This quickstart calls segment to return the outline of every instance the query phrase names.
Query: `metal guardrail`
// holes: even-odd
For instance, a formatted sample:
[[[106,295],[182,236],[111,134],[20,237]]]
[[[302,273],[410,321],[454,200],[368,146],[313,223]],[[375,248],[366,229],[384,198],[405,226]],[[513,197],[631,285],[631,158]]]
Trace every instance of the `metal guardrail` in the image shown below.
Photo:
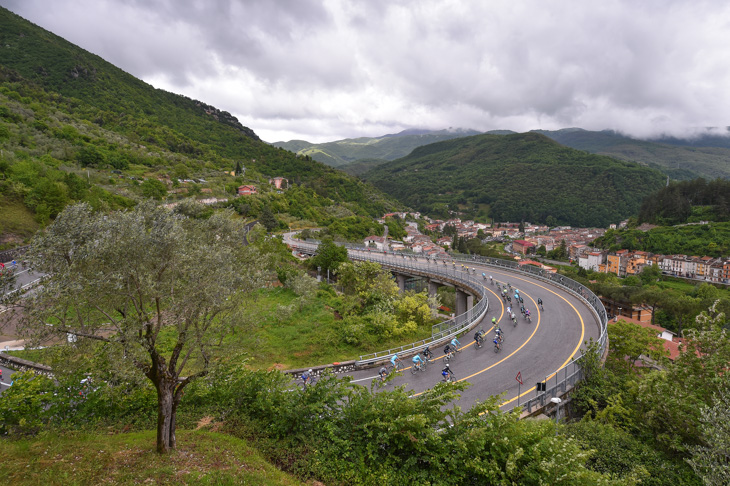
[[[415,262],[413,266],[406,266],[415,271],[415,264],[420,270],[425,265],[433,276],[454,277],[459,273],[468,278],[470,283],[474,281],[480,284],[477,278],[461,271],[461,266],[470,267],[476,264],[506,270],[531,277],[555,285],[579,298],[593,311],[599,323],[600,331],[598,342],[600,353],[604,354],[608,345],[607,325],[608,317],[605,308],[599,298],[589,289],[578,282],[559,274],[548,272],[532,265],[519,266],[518,262],[478,256],[468,258],[452,257],[452,262],[444,264],[445,260],[432,260],[425,257],[420,258],[408,256],[403,260]],[[512,408],[518,406],[526,408],[528,412],[544,407],[553,398],[563,394],[578,383],[583,377],[583,371],[578,363],[583,354],[582,353],[568,364],[545,377],[545,391],[523,402],[518,398],[517,403]],[[397,349],[401,352],[403,347],[413,351],[420,351],[428,344],[424,341],[413,343]],[[369,360],[379,360],[392,355],[393,349],[372,354],[380,356]],[[372,251],[362,245],[345,244],[348,249]],[[316,246],[318,242],[310,240],[304,244]],[[369,260],[376,261],[379,253],[374,253]],[[395,252],[382,252],[383,255],[401,255]],[[391,260],[386,264],[390,267],[396,265]],[[481,299],[474,310],[482,303],[488,299]],[[428,263],[417,263],[425,260]]]
[[[605,353],[608,343],[607,327],[608,317],[605,308],[599,298],[589,289],[578,282],[559,274],[548,272],[532,265],[521,266],[513,261],[475,256],[471,258],[458,258],[454,260],[464,264],[475,264],[484,265],[519,273],[553,284],[574,295],[584,302],[594,313],[599,322],[600,332],[598,343],[601,356]],[[578,363],[583,356],[583,352],[568,364],[545,377],[545,391],[524,402],[520,401],[511,408],[518,406],[525,408],[529,412],[543,407],[550,402],[550,398],[557,397],[565,393],[583,378],[583,371]]]
[[[434,261],[391,252],[376,251],[361,245],[343,244],[348,249],[350,258],[355,260],[372,261],[394,270],[402,272],[409,275],[434,277],[468,289],[475,293],[479,298],[477,304],[464,313],[436,325],[432,329],[432,337],[401,346],[359,356],[356,365],[364,365],[389,359],[393,354],[402,353],[407,355],[419,352],[429,346],[441,343],[454,337],[471,328],[481,320],[488,310],[489,301],[482,281],[474,276],[474,272],[466,271],[462,265],[443,265]],[[307,253],[316,254],[319,242],[315,240],[307,240],[303,242],[291,242],[292,246],[300,251],[304,249]],[[388,254],[392,258],[385,258]]]

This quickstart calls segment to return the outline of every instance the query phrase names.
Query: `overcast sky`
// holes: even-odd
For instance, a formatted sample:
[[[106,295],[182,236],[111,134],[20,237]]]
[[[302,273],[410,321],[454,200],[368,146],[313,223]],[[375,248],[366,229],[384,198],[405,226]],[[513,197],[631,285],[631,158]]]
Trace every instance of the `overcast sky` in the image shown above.
[[[454,128],[527,130],[578,127],[594,130],[613,129],[642,138],[666,132],[677,134],[701,127],[730,126],[730,1],[627,0],[576,1],[323,0],[0,0],[0,5],[94,53],[156,87],[198,99],[231,113],[268,142],[296,139],[321,142],[361,136],[379,136],[409,128]]]

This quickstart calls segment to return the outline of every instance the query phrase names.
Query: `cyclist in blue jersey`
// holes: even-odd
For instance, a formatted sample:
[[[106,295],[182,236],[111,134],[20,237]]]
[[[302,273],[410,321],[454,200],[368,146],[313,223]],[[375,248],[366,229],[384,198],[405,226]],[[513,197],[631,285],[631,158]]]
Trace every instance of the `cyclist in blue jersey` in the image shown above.
[[[460,347],[460,343],[456,337],[454,337],[451,342],[451,344],[454,349],[454,350],[458,352]]]

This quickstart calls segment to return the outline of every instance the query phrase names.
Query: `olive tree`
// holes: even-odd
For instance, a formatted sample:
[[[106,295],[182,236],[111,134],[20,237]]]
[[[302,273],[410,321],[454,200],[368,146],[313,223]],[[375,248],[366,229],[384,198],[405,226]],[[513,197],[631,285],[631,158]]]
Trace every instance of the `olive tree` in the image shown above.
[[[96,348],[99,353],[108,352],[130,364],[153,383],[158,395],[157,450],[163,453],[175,448],[176,413],[185,387],[194,380],[207,374],[216,361],[216,348],[235,327],[241,312],[239,295],[261,285],[263,260],[254,246],[243,246],[244,226],[226,213],[218,213],[207,219],[188,218],[147,202],[130,211],[101,214],[84,203],[68,207],[32,245],[29,258],[38,270],[50,274],[42,287],[27,299],[24,329],[34,340],[48,340],[59,334],[66,346],[80,346],[90,340],[104,343]]]

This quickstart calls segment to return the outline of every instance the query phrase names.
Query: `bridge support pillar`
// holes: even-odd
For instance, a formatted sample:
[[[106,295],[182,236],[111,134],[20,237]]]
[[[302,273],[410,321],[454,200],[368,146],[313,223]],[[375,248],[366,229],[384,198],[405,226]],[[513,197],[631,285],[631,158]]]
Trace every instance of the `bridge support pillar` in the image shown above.
[[[455,291],[456,315],[464,314],[467,310],[467,298],[468,294],[461,290],[457,288]]]
[[[473,308],[474,304],[473,305],[474,300],[474,296],[470,294],[467,294],[466,299],[466,310],[470,310]]]
[[[428,294],[431,298],[437,295],[438,289],[440,286],[438,283],[432,280],[428,280]]]
[[[404,292],[405,290],[406,276],[401,274],[396,274],[396,281],[399,288],[400,292]]]

